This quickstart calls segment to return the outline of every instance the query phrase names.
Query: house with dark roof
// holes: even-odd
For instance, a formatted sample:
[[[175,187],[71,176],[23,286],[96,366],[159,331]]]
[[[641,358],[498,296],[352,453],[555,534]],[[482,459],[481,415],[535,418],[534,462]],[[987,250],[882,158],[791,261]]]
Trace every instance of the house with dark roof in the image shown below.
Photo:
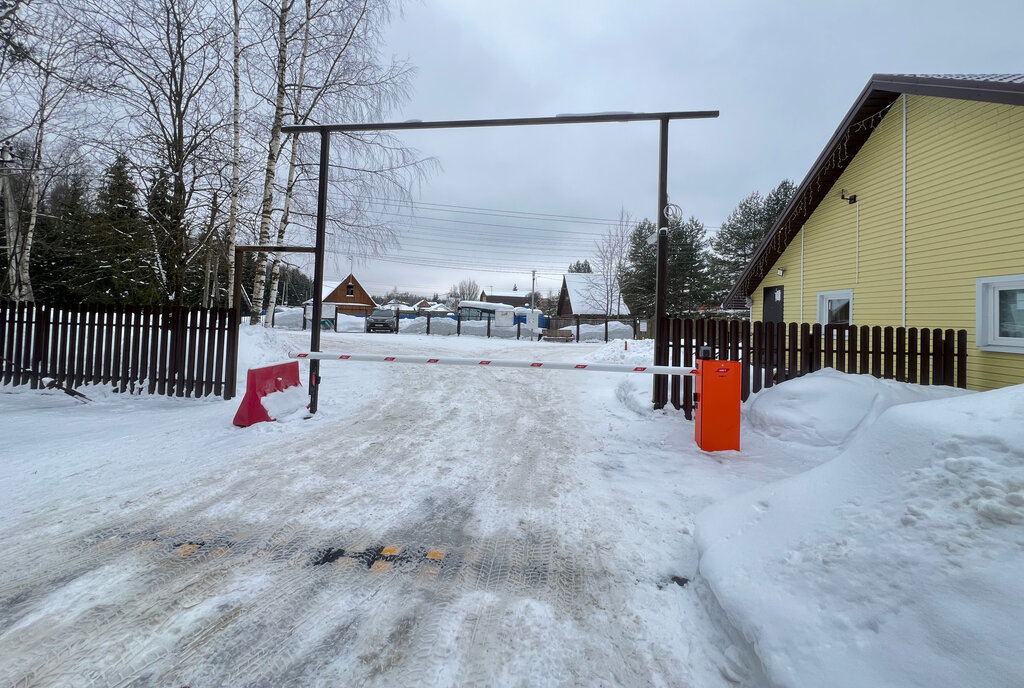
[[[600,273],[568,273],[563,275],[563,280],[557,307],[557,316],[591,315],[598,316],[624,316],[630,314],[629,308],[622,299],[617,279]]]
[[[495,291],[481,291],[479,301],[490,303],[501,303],[515,307],[530,307],[531,292],[525,292],[516,290],[510,291]]]
[[[725,307],[750,307],[753,320],[966,329],[968,333],[968,383],[971,388],[988,389],[1024,382],[1024,75],[877,75],[871,77],[726,298]]]

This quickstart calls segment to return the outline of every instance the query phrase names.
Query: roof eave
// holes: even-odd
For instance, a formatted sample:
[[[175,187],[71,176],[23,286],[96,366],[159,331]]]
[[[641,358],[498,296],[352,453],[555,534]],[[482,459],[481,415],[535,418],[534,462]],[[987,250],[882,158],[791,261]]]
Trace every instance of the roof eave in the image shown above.
[[[882,111],[903,94],[920,95],[1016,105],[1024,105],[1024,88],[1019,84],[977,80],[882,74],[875,74],[867,83],[799,186],[791,201],[780,215],[723,301],[723,307],[746,308],[746,299],[768,273],[763,258],[777,251],[772,263],[782,254],[792,237],[782,237],[781,248],[779,235],[782,228],[790,228],[789,234],[794,235],[792,224],[796,210],[802,206],[808,218],[824,197],[820,190],[820,176],[853,125]],[[872,132],[873,126],[852,148],[848,146],[848,157],[837,170],[839,175],[857,154]],[[811,193],[812,184],[819,187],[819,194]]]

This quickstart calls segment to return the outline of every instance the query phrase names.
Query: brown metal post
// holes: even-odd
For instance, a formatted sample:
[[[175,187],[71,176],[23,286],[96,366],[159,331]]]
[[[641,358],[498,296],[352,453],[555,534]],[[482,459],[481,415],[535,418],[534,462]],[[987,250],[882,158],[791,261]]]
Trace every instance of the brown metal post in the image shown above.
[[[657,228],[657,260],[655,302],[655,332],[654,361],[655,365],[668,365],[668,337],[666,313],[668,234],[668,220],[665,213],[668,205],[667,180],[668,160],[668,130],[669,120],[665,118],[660,120],[659,157],[659,175],[658,206],[656,216]],[[668,380],[666,375],[655,375],[653,385],[653,404],[655,409],[665,408],[668,398]]]
[[[320,155],[318,181],[316,227],[313,308],[313,324],[311,328],[311,352],[320,352],[320,323],[322,315],[322,289],[325,267],[326,223],[326,214],[330,143],[330,132],[326,129],[320,128]],[[315,359],[310,361],[309,379],[310,413],[315,414],[317,410],[320,378],[320,361]]]

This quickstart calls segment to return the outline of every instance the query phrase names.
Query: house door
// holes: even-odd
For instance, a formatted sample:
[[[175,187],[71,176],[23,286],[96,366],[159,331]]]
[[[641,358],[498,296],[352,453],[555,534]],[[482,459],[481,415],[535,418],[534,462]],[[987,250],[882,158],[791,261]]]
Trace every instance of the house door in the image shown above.
[[[783,322],[784,306],[784,286],[777,286],[775,287],[768,287],[763,289],[763,322]]]

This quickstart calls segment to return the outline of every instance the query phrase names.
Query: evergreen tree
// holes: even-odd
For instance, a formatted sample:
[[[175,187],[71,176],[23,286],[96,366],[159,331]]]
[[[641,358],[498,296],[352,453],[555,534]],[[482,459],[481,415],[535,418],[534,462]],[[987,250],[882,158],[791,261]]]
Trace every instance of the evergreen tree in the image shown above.
[[[709,279],[709,257],[704,226],[698,219],[691,217],[684,222],[673,218],[668,225],[668,246],[666,290],[666,309],[667,313],[684,314],[710,304],[713,293]],[[657,246],[647,241],[658,230],[653,223],[644,219],[631,232],[626,266],[620,278],[620,286],[623,298],[634,314],[644,317],[654,316],[657,272]]]
[[[585,259],[579,262],[579,260],[572,264],[568,268],[568,273],[593,273],[593,270],[588,260]]]
[[[733,210],[711,241],[711,247],[714,253],[712,261],[712,276],[716,301],[721,301],[749,263],[757,249],[795,192],[795,185],[788,179],[783,181],[765,197],[758,192],[752,193]]]
[[[161,302],[161,290],[155,278],[151,257],[152,253],[149,234],[138,203],[139,191],[130,173],[131,162],[127,155],[119,153],[105,172],[103,182],[97,194],[96,211],[92,218],[87,231],[88,240],[87,263],[82,272],[81,292],[84,300],[94,303],[118,303],[134,305],[153,305]]]
[[[92,209],[86,182],[82,173],[73,173],[70,177],[57,181],[41,209],[40,221],[35,238],[35,247],[31,270],[35,298],[40,302],[57,305],[75,305],[82,302],[83,296],[80,290],[81,276],[87,266],[85,258],[88,254],[87,234],[91,219]]]

